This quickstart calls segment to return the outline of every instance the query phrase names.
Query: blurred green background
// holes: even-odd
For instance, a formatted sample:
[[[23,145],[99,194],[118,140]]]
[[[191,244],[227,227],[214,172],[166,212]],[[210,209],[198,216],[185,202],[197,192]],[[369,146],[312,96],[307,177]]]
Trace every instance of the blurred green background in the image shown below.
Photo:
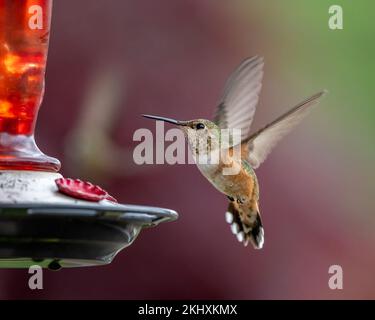
[[[277,64],[277,73],[283,76],[288,85],[287,92],[308,92],[320,86],[328,89],[329,94],[320,115],[307,124],[316,141],[330,148],[330,154],[322,154],[321,157],[330,157],[333,163],[328,163],[320,157],[314,160],[315,164],[337,181],[337,187],[335,201],[340,201],[345,204],[345,212],[349,219],[367,221],[373,223],[373,193],[372,182],[374,178],[374,151],[375,109],[373,105],[375,94],[373,89],[375,70],[373,59],[375,52],[375,46],[373,40],[375,29],[373,18],[375,7],[373,1],[290,1],[247,1],[249,10],[254,5],[264,24],[261,29],[266,31],[267,44],[273,48],[272,60]],[[328,25],[328,8],[332,5],[342,5],[345,26],[343,30],[329,30]],[[285,82],[282,90],[285,91]],[[362,226],[366,228],[366,223]]]

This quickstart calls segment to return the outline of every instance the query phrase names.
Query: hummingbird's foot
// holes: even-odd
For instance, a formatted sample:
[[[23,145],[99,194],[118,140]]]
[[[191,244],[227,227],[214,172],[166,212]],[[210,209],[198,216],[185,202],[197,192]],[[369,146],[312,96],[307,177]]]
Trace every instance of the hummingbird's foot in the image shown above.
[[[249,202],[249,199],[245,196],[240,196],[236,198],[237,203],[243,205],[241,204],[245,204]]]
[[[238,199],[236,200],[238,204],[243,204],[244,202],[244,200],[240,198],[236,198]]]
[[[236,198],[238,197],[235,198],[227,195],[227,197],[231,202],[235,202],[235,201],[239,204],[243,204],[248,200],[244,197],[240,197]]]

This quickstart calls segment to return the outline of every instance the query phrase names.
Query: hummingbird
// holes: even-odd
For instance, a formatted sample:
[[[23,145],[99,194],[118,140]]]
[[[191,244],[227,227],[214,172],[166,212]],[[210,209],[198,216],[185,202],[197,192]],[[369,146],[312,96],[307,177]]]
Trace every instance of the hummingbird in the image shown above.
[[[198,168],[203,175],[217,190],[226,195],[229,200],[228,208],[225,214],[225,219],[239,242],[246,246],[250,243],[256,249],[261,249],[264,244],[264,231],[259,206],[259,184],[255,171],[265,160],[274,146],[306,116],[326,92],[324,89],[301,102],[256,132],[251,133],[250,129],[255,113],[262,84],[264,61],[262,57],[255,56],[246,59],[234,70],[226,82],[223,92],[212,121],[205,119],[198,119],[183,121],[152,115],[143,115],[144,117],[162,121],[176,125],[183,131]],[[218,162],[213,163],[196,160],[203,156],[209,156],[214,150],[227,151],[220,154],[232,156],[236,147],[240,150],[240,157],[234,157],[229,161],[224,161],[224,157],[220,157]],[[239,129],[241,133],[238,144],[231,142],[224,144],[222,140],[224,129]],[[230,165],[237,167],[236,174],[224,174],[222,170]]]

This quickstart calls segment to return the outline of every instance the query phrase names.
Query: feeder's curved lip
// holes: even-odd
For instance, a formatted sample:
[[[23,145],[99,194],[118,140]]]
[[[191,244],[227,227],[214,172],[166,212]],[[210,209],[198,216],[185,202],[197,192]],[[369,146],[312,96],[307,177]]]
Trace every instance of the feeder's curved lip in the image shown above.
[[[175,211],[170,209],[151,206],[126,204],[119,204],[108,201],[102,201],[97,203],[61,204],[39,203],[14,203],[16,204],[2,203],[0,206],[0,216],[8,212],[14,214],[14,211],[19,211],[20,214],[25,214],[31,217],[42,217],[57,218],[61,217],[94,218],[119,222],[130,222],[145,225],[156,225],[162,222],[177,220],[179,214]]]

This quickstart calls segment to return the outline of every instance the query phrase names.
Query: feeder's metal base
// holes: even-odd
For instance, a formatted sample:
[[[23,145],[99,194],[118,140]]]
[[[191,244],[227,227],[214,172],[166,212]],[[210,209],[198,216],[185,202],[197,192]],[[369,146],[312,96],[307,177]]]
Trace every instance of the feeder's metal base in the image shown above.
[[[159,224],[160,222],[173,220],[177,219],[177,213],[172,210],[144,206],[122,205],[106,200],[98,202],[91,202],[70,197],[58,192],[55,180],[62,177],[59,173],[33,171],[0,170],[0,268],[28,267],[36,264],[56,270],[62,267],[76,267],[109,264],[118,252],[131,244],[143,228]]]
[[[97,203],[84,205],[80,204],[61,204],[57,205],[45,203],[0,204],[0,268],[26,268],[32,265],[38,265],[56,270],[62,267],[76,267],[102,265],[110,263],[119,251],[131,244],[138,235],[142,228],[156,225],[161,222],[174,220],[178,217],[176,211],[153,207],[130,205],[109,205]]]

